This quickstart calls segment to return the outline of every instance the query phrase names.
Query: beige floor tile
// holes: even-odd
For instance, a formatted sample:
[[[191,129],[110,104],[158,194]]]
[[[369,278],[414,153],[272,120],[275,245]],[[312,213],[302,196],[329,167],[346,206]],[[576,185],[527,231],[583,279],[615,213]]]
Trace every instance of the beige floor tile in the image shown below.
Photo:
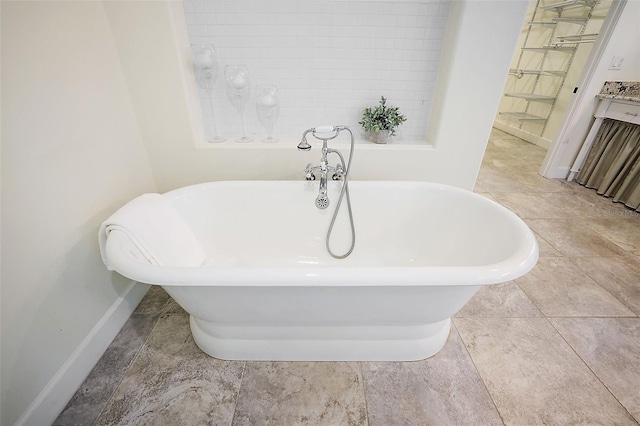
[[[250,426],[267,425],[349,425],[358,426],[367,424],[367,414],[362,379],[359,364],[354,362],[247,362],[246,368],[233,422],[233,426],[244,425]]]
[[[490,285],[482,287],[472,298],[454,317],[541,317],[542,313],[538,309],[520,288],[513,282],[508,282],[503,284]]]
[[[582,271],[588,275],[602,287],[624,304],[637,315],[640,315],[640,260],[633,256],[624,256],[620,257],[604,258],[599,257],[591,258],[572,258],[571,261]]]
[[[631,254],[640,255],[640,213],[629,212],[635,216],[626,218],[604,219],[595,219],[587,221],[587,225],[603,236]]]
[[[576,219],[582,219],[605,218],[617,217],[625,212],[626,208],[619,204],[611,202],[610,199],[600,196],[595,192],[576,184],[566,184],[572,190],[569,192],[552,192],[540,194],[550,203],[573,213]]]
[[[539,250],[539,257],[562,257],[563,255],[554,247],[541,237],[541,236],[534,232],[538,244]]]
[[[54,426],[66,426],[93,425],[122,380],[125,376],[131,364],[158,320],[158,314],[133,314],[125,324],[63,411],[53,423]],[[144,299],[153,299],[154,295],[148,292]]]
[[[570,218],[571,214],[562,208],[551,204],[539,194],[533,193],[510,192],[500,193],[495,195],[496,200],[511,210],[523,219],[528,218]]]
[[[497,201],[493,195],[489,193],[485,192],[479,192],[473,191],[475,192],[479,195],[492,201],[497,202]]]
[[[580,221],[565,219],[526,219],[525,222],[538,234],[564,255],[568,257],[589,256],[596,256],[607,257],[616,256],[624,254],[624,250],[589,227]]]
[[[531,172],[520,172],[515,174],[514,177],[532,191],[548,193],[563,192],[571,191],[570,189],[559,180],[546,178],[542,176],[536,170]]]
[[[188,317],[184,315],[164,315],[160,319],[103,412],[97,421],[97,425],[151,425],[230,424],[233,417],[236,399],[240,386],[244,366],[244,362],[221,361],[204,354],[195,344],[191,336]]]
[[[498,170],[511,176],[518,177],[518,179],[515,179],[526,185],[526,182],[519,178],[525,175],[530,175],[537,174],[537,170],[539,169],[539,163],[536,161],[528,158],[524,159],[519,158],[517,154],[513,153],[497,153],[493,155],[489,155],[483,163],[483,165],[489,165]]]
[[[175,314],[188,315],[188,314],[175,300],[171,298],[167,303],[164,308],[163,313],[166,314]]]
[[[527,192],[528,188],[521,183],[513,179],[507,174],[494,169],[481,169],[479,174],[477,180],[480,183],[482,188],[491,193],[504,192]]]
[[[141,302],[138,306],[135,311],[136,314],[161,314],[165,306],[170,299],[170,297],[162,287],[157,285],[152,285]]]
[[[631,416],[587,367],[546,319],[532,318],[522,319],[486,318],[482,319],[456,318],[455,323],[479,373],[482,378],[506,425],[530,425],[537,424],[560,425],[595,424],[604,425],[636,425]]]
[[[483,182],[480,180],[476,180],[475,185],[473,191],[477,193],[480,193],[484,195],[489,194],[489,192],[491,188]]]
[[[630,413],[640,413],[640,318],[554,318],[551,322],[589,367],[620,402]]]
[[[599,285],[592,279],[578,268],[567,258],[540,258],[536,266],[526,275],[517,279],[517,284],[546,316],[634,316],[633,312]]]
[[[542,162],[543,162],[545,155],[545,151],[539,147],[526,143],[522,145],[521,141],[517,141],[521,143],[516,146],[508,151],[515,157],[514,165],[518,162],[523,162],[531,166],[530,168],[535,171],[538,171]]]
[[[494,129],[491,134],[490,141],[487,148],[490,154],[491,150],[496,151],[503,153],[521,146],[523,141],[513,137],[513,136],[501,131]]]
[[[490,168],[503,171],[506,171],[514,167],[512,164],[514,160],[514,156],[506,152],[503,152],[498,149],[492,149],[494,150],[487,149],[486,154],[482,161],[482,169],[486,170]]]
[[[598,194],[596,190],[574,183],[575,184],[571,186],[574,192],[575,197],[593,204],[596,207],[601,210],[603,218],[622,218],[637,217],[640,213],[635,212],[621,203],[614,202],[612,198]]]
[[[482,382],[475,369],[467,351],[463,345],[457,332],[453,326],[448,343],[437,355],[426,360],[415,362],[366,362],[362,364],[369,414],[369,426],[407,425],[425,426],[454,425],[502,425],[500,417]]]

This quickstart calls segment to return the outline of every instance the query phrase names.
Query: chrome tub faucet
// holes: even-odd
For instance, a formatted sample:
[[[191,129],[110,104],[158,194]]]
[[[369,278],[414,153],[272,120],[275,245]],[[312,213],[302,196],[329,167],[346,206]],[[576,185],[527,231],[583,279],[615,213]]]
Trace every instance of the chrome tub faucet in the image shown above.
[[[306,180],[316,180],[315,172],[320,172],[320,180],[319,193],[315,200],[315,204],[318,209],[326,209],[330,203],[327,193],[327,177],[330,172],[333,180],[343,180],[342,188],[339,195],[327,233],[325,242],[328,253],[336,259],[343,259],[349,256],[354,249],[356,237],[354,222],[354,216],[352,210],[348,184],[350,177],[349,173],[353,156],[355,142],[353,132],[346,126],[324,126],[312,128],[304,131],[298,149],[308,151],[312,148],[305,137],[310,133],[317,139],[323,141],[321,161],[318,167],[309,162],[304,170]],[[331,235],[343,199],[346,194],[349,221],[351,232],[351,242],[350,247],[344,254],[336,254],[330,246]],[[339,150],[329,148],[326,142],[337,137],[344,129],[350,134],[350,151],[348,165]],[[332,153],[336,154],[340,160],[334,168],[328,164],[327,156]]]
[[[330,203],[327,194],[327,177],[330,173],[333,180],[341,180],[346,176],[347,172],[341,162],[337,163],[335,167],[329,165],[327,155],[331,153],[336,153],[341,157],[339,151],[329,148],[326,141],[336,138],[341,131],[347,129],[345,126],[321,126],[313,128],[304,131],[301,142],[298,145],[298,149],[305,151],[309,151],[311,147],[306,138],[307,134],[311,133],[315,138],[323,141],[322,154],[319,166],[315,166],[311,163],[307,164],[304,170],[306,180],[316,180],[316,172],[320,172],[320,181],[319,194],[316,200],[316,206],[321,209],[327,208]]]

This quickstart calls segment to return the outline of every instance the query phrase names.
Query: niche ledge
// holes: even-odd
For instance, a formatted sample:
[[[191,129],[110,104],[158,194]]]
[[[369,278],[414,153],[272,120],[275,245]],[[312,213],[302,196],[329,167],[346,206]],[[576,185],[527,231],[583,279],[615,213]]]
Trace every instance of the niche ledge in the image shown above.
[[[278,142],[268,143],[261,142],[259,137],[254,137],[253,142],[242,143],[236,142],[234,137],[226,140],[220,143],[212,143],[201,141],[195,143],[196,149],[229,150],[283,150],[296,149],[299,139],[289,138],[280,139]],[[355,138],[355,150],[411,150],[430,151],[435,150],[435,144],[423,140],[397,140],[387,144],[377,144],[368,140]],[[347,140],[337,140],[329,142],[330,146],[342,149],[349,149],[350,142]],[[309,141],[313,147],[315,142]],[[321,145],[320,140],[316,144]]]

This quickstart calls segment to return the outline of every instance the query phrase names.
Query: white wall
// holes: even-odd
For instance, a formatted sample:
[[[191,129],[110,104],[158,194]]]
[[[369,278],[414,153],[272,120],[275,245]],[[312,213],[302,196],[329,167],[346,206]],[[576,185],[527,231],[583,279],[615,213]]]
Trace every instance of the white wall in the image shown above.
[[[41,426],[51,422],[92,367],[117,330],[100,330],[108,315],[117,315],[120,327],[143,293],[132,289],[128,280],[105,269],[98,253],[97,232],[100,222],[127,201],[143,192],[152,192],[156,189],[103,5],[99,2],[53,1],[3,1],[1,5],[2,75],[2,228],[1,387],[2,425],[13,425],[18,421]]]
[[[295,148],[299,140],[286,138],[275,144],[264,144],[257,141],[247,144],[239,144],[229,141],[222,144],[206,144],[197,92],[190,62],[191,49],[185,25],[184,12],[180,2],[112,2],[107,5],[108,14],[117,31],[116,35],[132,97],[159,189],[164,191],[185,185],[213,180],[236,179],[300,179],[305,164],[319,159],[319,150],[313,149],[308,153],[299,153]],[[526,1],[472,1],[452,1],[445,40],[428,138],[434,146],[389,145],[383,146],[363,142],[357,145],[352,174],[354,179],[411,179],[441,182],[469,189],[473,188],[497,107],[511,57],[527,5]],[[141,26],[153,30],[140,31]],[[313,122],[308,127],[322,124]],[[346,149],[346,140],[340,145]]]
[[[640,81],[640,50],[637,45],[640,38],[640,0],[628,0],[624,6],[617,23],[606,46],[604,46],[602,56],[595,65],[595,70],[591,78],[580,87],[580,101],[575,105],[575,109],[568,111],[561,129],[548,153],[542,168],[543,175],[552,178],[566,178],[592,123],[598,101],[595,97],[600,91],[605,81]],[[608,70],[610,63],[614,56],[625,56],[622,70]]]
[[[276,145],[227,143],[222,146],[205,145],[201,113],[189,58],[190,50],[181,1],[126,1],[92,2],[83,1],[3,2],[2,7],[2,349],[2,424],[11,425],[18,421],[45,425],[79,385],[78,378],[68,379],[79,350],[90,344],[102,323],[114,324],[106,318],[118,303],[135,305],[133,298],[125,299],[130,283],[115,274],[108,274],[98,256],[96,233],[100,222],[121,205],[142,192],[164,191],[192,183],[223,179],[299,179],[305,163],[319,159],[319,148],[303,154],[296,151],[297,140],[286,140]],[[353,173],[354,179],[413,179],[437,181],[471,189],[475,182],[527,1],[452,1],[428,137],[434,146],[358,144]]]
[[[280,117],[274,129],[276,137],[299,137],[301,130],[317,123],[339,123],[356,127],[365,105],[376,105],[382,94],[407,117],[407,121],[397,129],[396,140],[424,141],[449,8],[449,0],[347,0],[335,1],[313,0],[265,0],[258,2],[251,0],[185,0],[184,5],[189,39],[194,44],[215,43],[220,71],[213,92],[217,125],[220,135],[234,138],[240,136],[240,121],[236,110],[227,99],[223,67],[234,64],[244,64],[249,68],[252,92],[244,114],[248,136],[263,139],[266,135],[256,116],[256,85],[277,84],[280,92]],[[211,121],[211,111],[204,89],[200,93],[206,124]],[[211,126],[206,126],[210,135]]]

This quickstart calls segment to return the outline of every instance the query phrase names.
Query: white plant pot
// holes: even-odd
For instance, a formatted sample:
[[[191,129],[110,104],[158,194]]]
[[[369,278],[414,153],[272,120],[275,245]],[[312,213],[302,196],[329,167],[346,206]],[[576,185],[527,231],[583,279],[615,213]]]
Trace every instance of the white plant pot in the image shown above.
[[[389,130],[381,130],[377,132],[372,132],[371,135],[373,142],[380,144],[387,144],[390,138]]]

